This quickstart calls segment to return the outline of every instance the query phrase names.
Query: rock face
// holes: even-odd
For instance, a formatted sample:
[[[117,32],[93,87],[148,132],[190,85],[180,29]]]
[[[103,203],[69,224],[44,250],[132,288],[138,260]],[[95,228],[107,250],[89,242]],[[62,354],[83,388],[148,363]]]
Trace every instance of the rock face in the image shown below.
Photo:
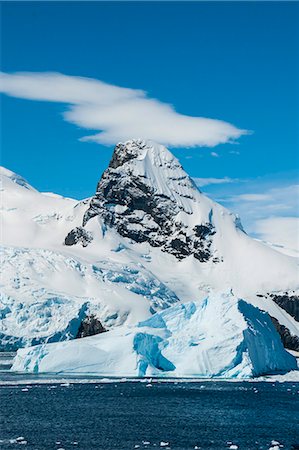
[[[65,239],[65,245],[70,246],[74,245],[80,242],[81,243],[83,247],[85,247],[91,242],[93,238],[90,232],[86,231],[83,227],[76,227],[75,229],[71,230],[68,234]]]
[[[273,300],[277,305],[285,311],[291,316],[299,323],[299,296],[292,292],[274,293],[269,293],[266,295],[262,295],[258,294],[258,296]],[[283,344],[286,349],[292,350],[299,351],[299,336],[292,334],[288,328],[280,323],[276,318],[271,316],[272,321],[275,327],[281,338]]]
[[[177,160],[165,147],[138,140],[133,140],[116,146],[109,166],[102,176],[98,184],[95,196],[91,199],[89,207],[84,216],[82,225],[85,226],[90,219],[96,216],[101,217],[107,226],[114,227],[121,236],[129,238],[138,243],[147,242],[153,247],[159,247],[164,251],[174,255],[179,259],[192,255],[201,262],[205,262],[213,258],[212,244],[215,228],[212,222],[212,211],[202,223],[188,224],[185,218],[193,214],[193,204],[198,203],[199,191]],[[70,232],[66,239],[66,245],[72,245],[80,241],[86,246],[89,240],[80,237],[85,229],[80,228]],[[213,262],[218,262],[217,256]]]
[[[93,315],[89,315],[91,316],[86,316],[82,321],[77,333],[76,338],[83,338],[89,336],[91,336],[102,333],[107,331],[103,326],[99,319],[98,319]]]
[[[291,293],[287,293],[281,294],[271,294],[269,295],[272,300],[282,308],[289,314],[298,322],[299,322],[299,296]]]
[[[273,317],[271,317],[273,323],[275,327],[281,338],[283,344],[286,349],[292,350],[299,351],[299,337],[291,334],[288,328],[283,325],[281,325],[277,319]]]

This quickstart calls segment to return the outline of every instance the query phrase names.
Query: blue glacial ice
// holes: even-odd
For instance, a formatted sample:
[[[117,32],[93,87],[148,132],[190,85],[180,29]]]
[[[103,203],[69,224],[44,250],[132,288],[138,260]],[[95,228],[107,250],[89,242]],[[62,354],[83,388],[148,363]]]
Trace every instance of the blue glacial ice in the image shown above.
[[[151,318],[132,327],[120,327],[103,334],[83,339],[45,345],[19,350],[13,366],[13,370],[43,372],[94,374],[108,376],[142,377],[146,376],[165,377],[192,377],[209,378],[213,377],[230,378],[248,378],[266,374],[283,373],[297,368],[296,359],[284,349],[280,339],[267,313],[230,294],[212,294],[201,302],[191,302],[184,304],[177,304],[152,316]]]

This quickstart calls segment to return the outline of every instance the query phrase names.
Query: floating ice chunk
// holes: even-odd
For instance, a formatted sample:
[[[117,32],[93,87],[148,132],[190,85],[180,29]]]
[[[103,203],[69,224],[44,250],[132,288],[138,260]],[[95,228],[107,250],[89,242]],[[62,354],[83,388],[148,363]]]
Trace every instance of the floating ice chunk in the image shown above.
[[[272,440],[271,443],[271,448],[270,446],[269,450],[280,450],[283,446],[284,445],[280,444],[280,442],[275,440]]]

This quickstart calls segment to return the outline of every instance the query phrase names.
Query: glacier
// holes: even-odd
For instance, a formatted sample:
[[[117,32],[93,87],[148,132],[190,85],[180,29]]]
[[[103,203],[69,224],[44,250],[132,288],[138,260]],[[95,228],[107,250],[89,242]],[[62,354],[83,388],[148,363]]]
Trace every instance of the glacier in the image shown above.
[[[268,374],[283,373],[297,368],[296,359],[284,349],[280,339],[267,313],[262,312],[257,308],[230,293],[219,293],[208,296],[201,302],[191,302],[184,304],[177,304],[153,315],[148,319],[132,327],[123,326],[102,334],[82,339],[51,344],[45,344],[18,350],[12,370],[25,372],[71,374],[95,374],[103,376],[141,377],[150,376],[158,377],[247,378]]]
[[[2,263],[0,269],[0,350],[13,351],[20,347],[46,342],[53,342],[75,338],[83,318],[95,315],[106,329],[127,323],[132,324],[156,311],[163,310],[179,300],[173,292],[144,268],[130,264],[121,265],[111,261],[98,261],[91,264],[49,250],[5,247],[0,248],[0,252]]]

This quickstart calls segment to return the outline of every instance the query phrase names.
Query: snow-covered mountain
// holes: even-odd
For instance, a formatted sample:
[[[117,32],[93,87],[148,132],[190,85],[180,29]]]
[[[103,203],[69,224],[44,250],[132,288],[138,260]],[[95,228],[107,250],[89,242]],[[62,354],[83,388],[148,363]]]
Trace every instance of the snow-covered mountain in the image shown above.
[[[22,178],[5,169],[1,171],[2,187],[2,217],[3,233],[1,289],[2,297],[0,308],[0,339],[2,348],[9,349],[44,342],[53,342],[82,336],[82,329],[91,334],[89,323],[96,323],[96,329],[109,332],[89,339],[112,339],[113,335],[123,336],[124,330],[148,319],[154,314],[169,308],[176,310],[183,303],[194,302],[200,310],[207,298],[224,298],[229,291],[236,305],[242,299],[254,306],[269,313],[287,345],[291,348],[299,348],[298,311],[299,274],[298,259],[284,255],[248,236],[243,230],[238,218],[200,192],[174,156],[164,147],[148,141],[133,140],[116,146],[111,162],[99,181],[95,195],[90,199],[79,202],[52,194],[39,193]],[[206,320],[213,321],[213,313]],[[71,345],[75,346],[80,341],[74,341]]]

